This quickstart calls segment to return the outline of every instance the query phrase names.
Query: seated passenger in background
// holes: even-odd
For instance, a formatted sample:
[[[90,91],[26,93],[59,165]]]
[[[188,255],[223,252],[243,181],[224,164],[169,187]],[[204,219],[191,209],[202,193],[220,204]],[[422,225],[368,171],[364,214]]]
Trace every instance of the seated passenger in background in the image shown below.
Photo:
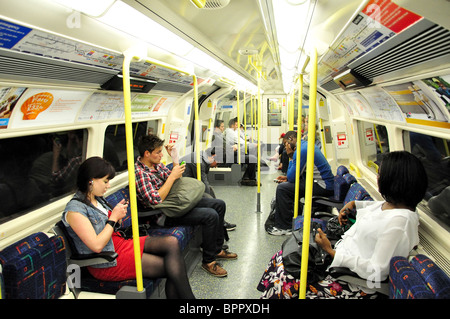
[[[238,143],[240,143],[241,155],[241,163],[246,165],[246,169],[240,182],[241,185],[248,186],[257,186],[256,176],[257,162],[257,156],[250,154],[245,154],[245,147],[244,140],[241,139],[238,131],[237,118],[234,118],[229,121],[229,127],[226,129],[225,134],[222,154],[223,154],[226,162],[220,161],[222,160],[219,155],[218,147],[216,147],[216,160],[219,166],[231,166],[232,163],[238,163]]]
[[[320,228],[315,240],[332,258],[331,267],[345,267],[356,273],[362,278],[377,281],[382,281],[386,279],[389,273],[390,259],[395,256],[407,257],[410,252],[419,242],[418,230],[419,218],[416,209],[417,204],[423,199],[427,188],[427,175],[421,162],[413,155],[405,151],[398,151],[385,154],[379,171],[378,184],[378,189],[385,201],[352,201],[342,208],[339,215],[339,221],[341,225],[347,222],[345,209],[356,208],[356,222],[344,234],[341,240],[337,242],[334,249],[323,231]],[[284,271],[281,251],[272,258],[258,286],[258,290],[263,291],[263,298],[294,298],[298,293],[298,287],[299,281]],[[335,281],[329,274],[323,281],[307,285],[307,298],[355,298],[370,297],[360,290],[350,290],[348,285]]]
[[[295,184],[296,166],[297,152],[295,149],[297,141],[297,133],[294,131],[288,131],[285,136],[286,141],[285,146],[288,155],[292,154],[292,159],[289,164],[287,176],[280,176],[276,179],[281,183],[277,186],[276,193],[276,201],[275,226],[267,232],[272,235],[286,235],[291,233],[295,192]],[[313,196],[323,196],[327,197],[334,195],[334,176],[332,173],[330,165],[316,144],[314,154],[314,169]],[[303,197],[305,193],[305,178],[302,178],[302,173],[306,165],[307,151],[308,142],[302,140],[300,152],[301,156],[300,163],[300,173],[301,177],[299,181],[299,199]],[[302,209],[303,205],[299,203],[299,215],[302,214]]]
[[[74,196],[67,205],[62,216],[62,220],[80,253],[84,254],[97,253],[104,251],[114,251],[119,255],[115,261],[87,267],[92,276],[100,280],[109,281],[120,281],[136,278],[133,241],[125,239],[115,231],[116,225],[120,225],[122,218],[126,216],[128,203],[123,200],[112,209],[103,197],[109,186],[109,182],[115,175],[115,171],[110,163],[99,157],[91,157],[82,163],[78,170],[77,183],[78,190]],[[163,237],[142,236],[140,240],[143,276],[147,278],[167,278],[165,289],[167,298],[194,298],[188,279],[183,258],[176,238],[171,236]]]
[[[140,155],[135,164],[137,198],[145,208],[161,203],[167,196],[175,180],[181,177],[185,169],[186,164],[179,165],[177,152],[173,145],[166,145],[165,147],[168,153],[173,159],[173,168],[171,172],[161,161],[164,141],[155,135],[148,135],[141,138],[138,144],[138,148]],[[181,225],[202,225],[202,233],[203,261],[202,268],[213,276],[222,277],[227,276],[227,272],[216,261],[216,259],[236,259],[237,255],[222,249],[224,241],[224,218],[226,210],[226,205],[224,201],[219,199],[211,198],[204,196],[196,206],[196,207],[181,217],[166,217],[163,223],[164,227],[171,227]]]

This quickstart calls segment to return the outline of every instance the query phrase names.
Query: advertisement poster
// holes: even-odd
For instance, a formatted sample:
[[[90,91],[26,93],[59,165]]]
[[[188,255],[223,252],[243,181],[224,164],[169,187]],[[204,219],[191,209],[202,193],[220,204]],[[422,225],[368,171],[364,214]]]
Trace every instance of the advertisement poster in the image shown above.
[[[363,10],[355,18],[345,31],[336,42],[335,46],[327,53],[321,61],[321,66],[318,71],[318,76],[320,82],[335,73],[341,71],[344,67],[364,54],[370,51],[413,24],[422,19],[422,17],[401,7],[389,0],[371,0]]]
[[[77,120],[78,122],[83,121],[115,119],[120,119],[124,118],[124,98],[121,92],[114,93],[106,92],[94,92],[89,98],[86,102],[79,114]]]
[[[71,91],[48,89],[29,89],[22,95],[14,109],[9,126],[11,128],[17,128],[35,126],[43,126],[59,124],[73,123],[79,110],[91,93],[90,91]]]
[[[440,101],[445,105],[446,109],[450,112],[450,75],[446,75],[442,76],[436,76],[431,78],[423,79],[422,81],[426,84],[427,84],[434,94],[438,99]]]
[[[132,115],[133,118],[145,117],[150,115],[150,113],[153,108],[161,98],[161,96],[144,94],[137,94],[133,100],[132,101],[131,107]]]
[[[343,96],[344,100],[349,104],[356,114],[358,114],[363,117],[369,117],[369,118],[374,116],[372,109],[363,96],[362,96],[357,92],[351,92],[353,93],[348,93],[344,95]]]
[[[448,111],[442,109],[439,105],[440,102],[435,101],[436,96],[431,93],[429,86],[422,81],[415,81],[402,84],[383,87],[396,102],[402,111],[405,117],[414,119],[435,121],[448,122],[449,118]]]
[[[0,129],[4,129],[8,127],[9,121],[15,106],[23,93],[27,89],[23,87],[15,88],[17,87],[8,87],[6,88],[0,88]]]
[[[368,102],[372,109],[376,118],[386,120],[402,122],[405,122],[402,112],[397,104],[393,98],[388,94],[380,88],[376,87],[372,87],[360,91],[360,92]]]

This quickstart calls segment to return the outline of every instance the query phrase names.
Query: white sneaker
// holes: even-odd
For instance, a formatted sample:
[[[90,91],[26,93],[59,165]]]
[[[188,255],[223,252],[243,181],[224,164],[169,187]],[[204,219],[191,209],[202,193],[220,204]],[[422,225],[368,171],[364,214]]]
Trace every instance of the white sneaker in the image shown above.
[[[290,235],[292,234],[292,230],[290,229],[285,229],[287,230],[276,228],[278,227],[273,226],[272,228],[268,230],[268,233],[272,235],[279,236],[286,235]]]

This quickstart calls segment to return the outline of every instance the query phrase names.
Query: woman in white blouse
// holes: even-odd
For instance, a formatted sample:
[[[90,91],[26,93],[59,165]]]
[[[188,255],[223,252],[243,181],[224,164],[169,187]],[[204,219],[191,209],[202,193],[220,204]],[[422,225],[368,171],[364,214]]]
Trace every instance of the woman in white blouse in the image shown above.
[[[345,214],[346,209],[356,209],[357,215],[355,224],[343,235],[342,240],[335,245],[335,249],[332,249],[330,242],[320,229],[315,241],[334,258],[331,267],[346,267],[355,272],[361,277],[366,279],[370,276],[382,281],[388,277],[390,259],[395,256],[408,256],[409,252],[419,243],[418,231],[419,219],[416,209],[417,204],[423,199],[427,188],[427,176],[422,164],[414,155],[405,151],[390,152],[384,157],[379,171],[378,182],[379,192],[386,201],[353,201],[344,206],[340,212],[339,219],[341,225],[346,223]]]
[[[427,177],[424,167],[418,158],[406,151],[396,151],[385,155],[381,164],[378,177],[378,188],[385,201],[352,201],[343,207],[338,217],[341,225],[347,222],[346,210],[355,209],[357,213],[355,224],[343,235],[341,240],[333,248],[325,233],[320,228],[314,239],[333,259],[330,267],[346,267],[355,272],[362,278],[377,281],[382,281],[387,278],[389,271],[389,264],[392,257],[397,256],[407,257],[409,253],[419,242],[418,232],[419,218],[415,208],[423,198],[427,189]],[[298,294],[298,281],[284,270],[281,252],[278,252],[272,259],[257,288],[263,292],[262,298],[292,298]],[[324,281],[308,285],[306,298],[372,298],[367,293],[361,290],[357,290],[334,280],[330,275]]]

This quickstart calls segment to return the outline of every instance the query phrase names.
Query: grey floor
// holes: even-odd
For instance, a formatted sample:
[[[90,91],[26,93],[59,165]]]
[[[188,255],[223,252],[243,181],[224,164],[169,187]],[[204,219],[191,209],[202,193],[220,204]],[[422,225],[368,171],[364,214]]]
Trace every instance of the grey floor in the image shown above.
[[[213,186],[217,198],[224,200],[227,205],[225,220],[238,225],[236,230],[229,232],[230,240],[226,243],[230,246],[229,250],[238,254],[238,260],[220,261],[229,274],[224,278],[217,278],[210,275],[203,270],[200,262],[195,268],[190,278],[190,282],[195,296],[199,299],[250,299],[259,298],[261,294],[256,287],[270,259],[281,247],[282,242],[286,239],[286,236],[273,236],[266,233],[263,227],[270,210],[270,201],[274,197],[277,184],[273,182],[274,178],[280,175],[273,163],[268,162],[270,170],[261,172],[261,212],[257,212],[257,187],[241,186]]]

